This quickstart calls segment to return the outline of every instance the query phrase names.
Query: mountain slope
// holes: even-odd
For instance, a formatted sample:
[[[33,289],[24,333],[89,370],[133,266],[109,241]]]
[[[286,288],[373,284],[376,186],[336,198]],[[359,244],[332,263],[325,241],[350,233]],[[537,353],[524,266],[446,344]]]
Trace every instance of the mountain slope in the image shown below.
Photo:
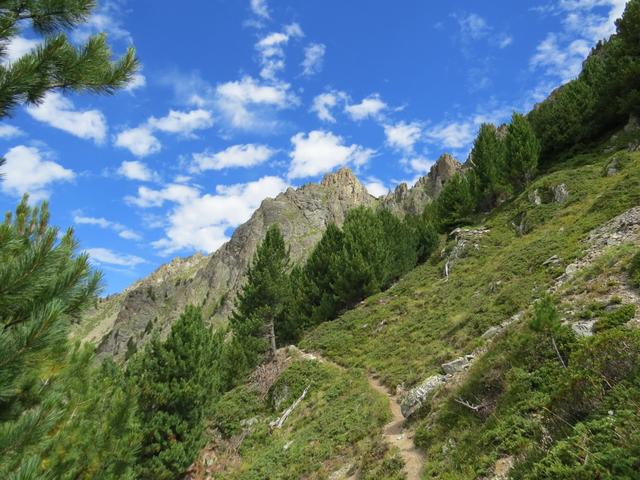
[[[640,153],[627,151],[627,138],[611,141],[574,156],[531,184],[520,196],[491,213],[477,225],[452,232],[440,255],[409,273],[393,287],[362,302],[359,306],[309,332],[300,344],[305,351],[318,352],[348,372],[379,377],[388,388],[407,402],[417,395],[413,387],[433,377],[442,378],[434,390],[420,400],[400,436],[415,431],[415,441],[428,458],[421,478],[464,479],[540,478],[569,478],[583,467],[579,463],[562,473],[557,465],[584,462],[584,478],[629,478],[618,460],[626,436],[638,435],[637,383],[640,354],[640,292],[630,285],[626,269],[632,255],[640,250]],[[290,464],[276,452],[301,433],[308,415],[334,415],[331,404],[315,405],[302,401],[293,413],[280,445],[268,459],[257,452],[273,448],[273,438],[260,427],[292,403],[276,407],[269,403],[261,404],[261,412],[236,449],[236,464],[221,466],[220,478],[255,478],[247,472],[276,471],[274,478],[300,478],[283,467]],[[320,430],[307,440],[307,456],[330,450],[334,458],[321,463],[331,469],[304,471],[305,478],[403,478],[401,457],[384,443],[380,426],[356,442],[360,448],[344,459],[344,450],[330,448],[335,440]],[[557,343],[529,327],[533,305],[547,292],[552,293],[566,329],[557,334]],[[278,381],[281,389],[305,380],[292,372]],[[596,390],[572,387],[573,379],[595,380]],[[238,406],[235,422],[245,421],[253,415]],[[312,389],[330,389],[328,380],[315,379]],[[363,393],[359,391],[339,401],[348,403]],[[583,448],[596,451],[586,463]],[[237,389],[224,396],[230,401],[238,394]],[[587,366],[600,369],[594,378]],[[214,417],[211,430],[220,433]]]
[[[157,330],[164,334],[188,304],[202,306],[205,317],[216,323],[224,322],[232,310],[237,292],[242,284],[246,270],[256,248],[270,225],[277,224],[291,249],[291,256],[294,261],[302,260],[318,241],[329,223],[342,224],[348,210],[361,205],[373,207],[381,205],[399,214],[420,212],[428,202],[435,198],[448,178],[462,167],[450,155],[444,155],[436,163],[429,174],[418,181],[412,189],[403,184],[385,198],[377,199],[370,195],[349,169],[345,168],[325,176],[319,184],[308,184],[296,189],[290,188],[273,199],[266,199],[247,222],[236,229],[229,242],[208,257],[198,254],[185,259],[176,259],[119,294],[100,301],[96,309],[88,314],[76,332],[77,336],[99,343],[99,354],[122,359],[134,352],[148,339],[152,331]]]

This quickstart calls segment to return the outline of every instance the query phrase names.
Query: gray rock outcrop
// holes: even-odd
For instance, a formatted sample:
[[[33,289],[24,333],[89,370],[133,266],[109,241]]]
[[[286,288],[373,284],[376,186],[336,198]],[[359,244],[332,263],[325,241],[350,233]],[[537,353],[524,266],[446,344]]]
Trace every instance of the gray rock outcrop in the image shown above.
[[[428,378],[419,385],[408,392],[401,404],[401,412],[404,417],[407,418],[414,414],[421,406],[429,400],[437,389],[446,382],[446,377],[443,375],[435,375]]]

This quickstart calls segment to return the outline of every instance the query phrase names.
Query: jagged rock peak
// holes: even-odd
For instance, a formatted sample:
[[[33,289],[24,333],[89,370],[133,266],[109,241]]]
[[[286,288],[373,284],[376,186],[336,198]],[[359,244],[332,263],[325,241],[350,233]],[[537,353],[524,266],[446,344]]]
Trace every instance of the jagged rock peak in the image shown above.
[[[364,190],[364,187],[349,167],[343,167],[334,172],[326,174],[319,184],[325,187],[330,187],[342,189],[350,189],[353,191],[359,191]]]

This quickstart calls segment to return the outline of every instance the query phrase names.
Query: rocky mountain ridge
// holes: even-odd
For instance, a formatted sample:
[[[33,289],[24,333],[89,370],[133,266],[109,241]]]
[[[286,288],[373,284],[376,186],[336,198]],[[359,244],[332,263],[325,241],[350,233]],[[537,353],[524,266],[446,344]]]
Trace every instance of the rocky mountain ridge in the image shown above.
[[[206,255],[199,253],[187,258],[177,258],[160,267],[147,277],[135,283],[120,293],[101,300],[93,311],[89,312],[76,332],[76,336],[95,342],[100,355],[121,359],[126,358],[140,347],[155,329],[164,335],[188,304],[200,305],[206,317],[213,323],[223,323],[228,318],[254,252],[269,226],[277,223],[290,247],[293,261],[300,261],[311,251],[329,223],[342,224],[348,210],[358,206],[387,208],[397,215],[414,214],[422,211],[425,205],[439,195],[443,184],[462,167],[451,155],[445,154],[439,158],[427,175],[419,179],[413,188],[404,183],[386,196],[378,198],[372,196],[347,167],[326,175],[319,184],[311,183],[296,189],[290,188],[273,198],[265,199],[249,220],[237,228],[229,241],[212,254]]]

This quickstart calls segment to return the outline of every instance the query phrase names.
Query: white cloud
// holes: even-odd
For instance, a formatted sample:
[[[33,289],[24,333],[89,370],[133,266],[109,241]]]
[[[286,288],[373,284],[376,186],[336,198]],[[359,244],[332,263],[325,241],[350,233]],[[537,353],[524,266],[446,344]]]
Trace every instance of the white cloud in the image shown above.
[[[490,28],[485,19],[479,15],[474,13],[463,15],[454,15],[454,17],[458,22],[462,35],[473,40],[478,40],[488,35]]]
[[[101,264],[105,264],[121,266],[134,267],[140,264],[146,263],[146,260],[140,257],[134,255],[118,253],[106,248],[88,248],[86,251],[94,262]]]
[[[387,144],[396,149],[402,150],[406,152],[412,152],[415,144],[419,140],[422,135],[422,124],[415,122],[407,123],[402,121],[393,125],[385,125],[384,130]]]
[[[622,16],[627,0],[561,0],[558,4],[551,9],[552,13],[563,16],[562,22],[563,28],[562,32],[548,33],[538,46],[530,61],[531,69],[543,69],[545,74],[563,83],[576,77],[580,72],[582,63],[589,53],[592,47],[597,41],[605,39],[615,32],[615,20]],[[602,14],[603,9],[607,12]]]
[[[138,187],[138,195],[135,197],[129,196],[125,198],[127,203],[143,208],[158,207],[162,206],[166,202],[171,202],[181,204],[189,203],[196,200],[199,195],[199,190],[191,186],[180,184],[170,184],[162,189],[156,190],[143,186]]]
[[[2,170],[4,176],[0,181],[0,187],[3,192],[10,195],[21,196],[28,191],[33,201],[48,198],[50,194],[49,185],[55,182],[70,181],[75,178],[75,173],[71,170],[63,167],[54,161],[46,159],[47,154],[34,147],[20,145],[10,149],[5,155],[6,162]]]
[[[211,127],[213,123],[213,117],[210,111],[202,109],[197,109],[189,111],[180,111],[170,110],[166,116],[158,118],[152,116],[144,123],[136,127],[124,130],[115,137],[115,145],[127,149],[133,154],[139,157],[144,157],[159,152],[162,148],[161,142],[153,133],[157,131],[179,135],[186,138],[195,138],[194,131]]]
[[[136,156],[143,157],[159,152],[161,150],[162,146],[159,140],[154,136],[150,127],[145,125],[124,130],[118,134],[115,139],[115,145],[127,149]]]
[[[231,146],[222,151],[213,154],[206,152],[193,154],[194,165],[191,169],[195,172],[207,170],[219,170],[236,167],[246,168],[264,163],[274,155],[275,151],[267,146],[256,144],[242,144]]]
[[[430,169],[435,162],[431,161],[424,157],[420,156],[412,158],[406,160],[405,163],[409,166],[412,171],[422,174],[426,174]]]
[[[19,128],[12,125],[6,124],[0,124],[0,138],[5,139],[9,139],[17,137],[24,135],[24,132]]]
[[[289,178],[300,178],[316,176],[332,170],[337,167],[351,164],[358,166],[365,164],[373,155],[376,151],[354,144],[349,146],[344,144],[343,138],[330,132],[315,130],[307,134],[299,133],[292,137],[293,151],[289,154],[292,160],[288,174]]]
[[[40,41],[34,39],[30,39],[20,36],[14,36],[10,41],[6,47],[6,51],[4,60],[4,64],[12,63],[16,61],[39,45]]]
[[[74,217],[74,223],[80,225],[92,225],[97,226],[103,229],[107,229],[115,231],[120,237],[129,240],[141,240],[142,238],[139,234],[116,222],[110,221],[102,217],[92,217],[84,216],[80,214],[76,214]]]
[[[374,177],[368,177],[365,182],[364,185],[368,192],[375,197],[380,197],[385,195],[389,193],[389,188],[380,180]]]
[[[262,84],[251,77],[245,76],[241,80],[227,82],[216,86],[216,98],[215,103],[221,114],[231,127],[239,129],[253,129],[263,127],[270,124],[269,116],[273,111],[289,108],[298,104],[298,98],[289,91],[290,85],[285,83]]]
[[[302,64],[303,70],[303,74],[308,76],[316,74],[322,70],[326,47],[324,44],[314,43],[305,48],[305,56]]]
[[[130,44],[133,42],[130,32],[125,29],[121,19],[123,15],[122,8],[119,1],[108,0],[99,3],[99,7],[88,19],[76,28],[71,33],[73,40],[79,43],[83,43],[87,41],[90,36],[103,32],[107,34],[111,40],[120,40]]]
[[[502,49],[507,47],[513,43],[513,37],[507,34],[502,33],[504,34],[500,34],[496,40],[498,47]]]
[[[148,181],[156,181],[159,179],[159,175],[155,172],[151,170],[143,163],[139,161],[123,161],[118,169],[119,174],[131,180]]]
[[[282,71],[285,67],[285,57],[284,48],[292,38],[302,37],[304,34],[298,23],[293,23],[284,27],[284,32],[273,32],[267,35],[258,41],[255,47],[259,54],[262,67],[260,74],[261,77],[268,80],[275,80],[278,72]]]
[[[251,9],[255,15],[268,20],[270,16],[266,0],[250,0]]]
[[[103,114],[98,110],[94,110],[76,111],[73,103],[70,99],[63,97],[59,92],[50,92],[45,95],[43,100],[39,105],[27,107],[27,111],[31,116],[37,120],[76,136],[85,139],[91,139],[98,143],[104,142],[107,134],[107,123]]]
[[[425,132],[426,138],[433,142],[445,148],[450,148],[457,149],[462,148],[470,144],[473,140],[475,136],[475,124],[467,121],[457,121],[459,122],[441,123],[429,129]]]
[[[320,120],[335,123],[336,120],[332,113],[332,109],[337,106],[338,102],[347,100],[347,96],[344,92],[336,91],[332,91],[317,95],[314,99],[312,104],[311,111],[316,113]]]
[[[221,185],[217,186],[214,194],[198,194],[187,202],[183,200],[179,201],[169,216],[168,225],[165,231],[165,237],[153,243],[154,247],[160,250],[165,254],[170,254],[180,250],[203,250],[207,252],[213,252],[228,240],[227,231],[247,221],[263,200],[268,197],[273,197],[287,188],[287,184],[283,179],[273,176],[268,176],[252,182],[227,186]]]
[[[196,130],[210,128],[213,124],[213,118],[211,112],[203,109],[198,109],[186,112],[172,110],[164,117],[158,118],[150,117],[147,123],[152,129],[162,131],[168,133],[172,133],[189,136]]]
[[[131,81],[127,85],[124,90],[128,92],[132,92],[135,90],[142,88],[146,86],[146,78],[143,74],[138,72],[134,74]]]
[[[378,94],[374,94],[365,98],[358,104],[349,105],[345,107],[345,111],[353,120],[358,121],[371,117],[372,118],[378,118],[382,112],[389,106],[382,100]]]

